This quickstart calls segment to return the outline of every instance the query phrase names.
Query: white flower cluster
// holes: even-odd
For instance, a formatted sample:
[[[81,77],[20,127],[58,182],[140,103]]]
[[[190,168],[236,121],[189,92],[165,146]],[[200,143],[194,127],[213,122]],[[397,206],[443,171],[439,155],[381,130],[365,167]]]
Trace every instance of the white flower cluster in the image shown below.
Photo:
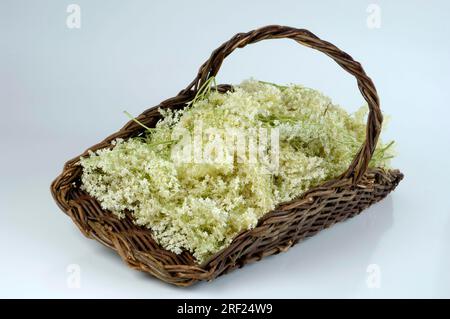
[[[364,110],[351,115],[317,91],[297,85],[281,86],[250,80],[235,87],[235,91],[221,94],[213,90],[204,98],[197,101],[183,111],[162,111],[163,119],[146,136],[114,141],[113,148],[99,150],[80,160],[83,170],[81,187],[100,202],[103,208],[122,218],[125,211],[131,212],[137,225],[148,226],[157,242],[165,248],[178,254],[185,250],[190,251],[200,263],[228,245],[240,231],[255,227],[260,217],[274,208],[279,203],[293,199],[312,187],[343,172],[347,168],[365,137]],[[205,125],[218,128],[278,128],[280,132],[279,169],[276,174],[268,174],[261,163],[235,163],[231,165],[220,165],[205,163],[177,163],[171,159],[171,151],[174,144],[170,142],[173,131],[181,129],[193,130],[195,121],[201,121]],[[380,143],[371,166],[386,166],[390,157],[390,149]]]

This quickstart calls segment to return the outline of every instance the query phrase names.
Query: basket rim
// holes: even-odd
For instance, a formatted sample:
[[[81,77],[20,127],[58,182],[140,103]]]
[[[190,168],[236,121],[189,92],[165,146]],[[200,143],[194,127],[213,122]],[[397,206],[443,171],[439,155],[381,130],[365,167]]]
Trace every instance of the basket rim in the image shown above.
[[[240,237],[252,237],[254,233],[268,221],[278,218],[282,218],[292,213],[292,211],[302,211],[302,207],[309,207],[313,205],[327,194],[336,193],[340,189],[358,188],[364,190],[374,184],[374,176],[381,176],[392,184],[390,191],[396,188],[398,184],[405,176],[397,169],[386,170],[382,168],[371,168],[364,177],[361,184],[357,185],[353,184],[351,178],[347,179],[347,183],[338,185],[328,185],[325,183],[311,189],[307,192],[301,195],[298,199],[287,203],[283,203],[273,210],[268,212],[259,219],[257,226],[250,230],[243,230],[235,236],[230,244],[213,255],[201,264],[160,264],[160,270],[166,272],[178,271],[183,267],[196,272],[195,278],[183,278],[186,276],[169,281],[152,273],[153,275],[166,282],[179,286],[189,286],[198,281],[205,280],[211,280],[229,271],[227,270],[220,270],[220,264],[235,249],[234,245],[239,243]],[[141,265],[138,266],[131,264],[127,257],[127,253],[121,251],[123,249],[119,242],[113,243],[109,243],[95,233],[90,224],[86,222],[82,224],[72,215],[72,210],[77,207],[72,205],[71,199],[64,201],[59,196],[63,190],[58,185],[64,175],[64,171],[52,182],[51,192],[60,209],[73,220],[85,237],[91,238],[116,251],[129,266],[138,270],[149,272],[148,270],[143,270]],[[286,250],[292,246],[295,242],[290,242],[273,255]],[[130,253],[139,255],[144,253],[134,247],[130,247]],[[120,220],[108,211],[103,210],[104,213],[120,221]],[[142,229],[151,234],[151,230],[142,226],[136,226]],[[77,187],[74,183],[69,183],[68,188]],[[146,255],[153,255],[153,250],[145,252]],[[159,245],[161,250],[169,252]],[[185,251],[184,253],[189,255],[193,258],[191,254]],[[98,201],[89,195],[94,201]]]

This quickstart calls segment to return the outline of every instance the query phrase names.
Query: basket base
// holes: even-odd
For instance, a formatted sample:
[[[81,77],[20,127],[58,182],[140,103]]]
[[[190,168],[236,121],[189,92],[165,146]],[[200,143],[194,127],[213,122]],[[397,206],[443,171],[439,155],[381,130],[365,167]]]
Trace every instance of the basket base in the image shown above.
[[[95,199],[80,189],[74,180],[76,176],[60,176],[52,183],[52,194],[63,211],[69,215],[85,236],[94,239],[115,250],[130,267],[146,272],[166,282],[180,286],[188,286],[200,280],[211,280],[246,264],[260,260],[264,257],[284,252],[300,241],[336,223],[359,214],[362,210],[384,198],[393,190],[403,178],[403,174],[397,170],[385,170],[377,168],[369,170],[358,185],[344,184],[340,187],[323,185],[309,191],[299,199],[281,205],[263,217],[254,229],[240,233],[229,246],[214,256],[203,265],[197,265],[192,255],[186,252],[178,255],[164,249],[154,241],[149,230],[133,224],[131,216],[119,220],[112,214],[103,210]]]

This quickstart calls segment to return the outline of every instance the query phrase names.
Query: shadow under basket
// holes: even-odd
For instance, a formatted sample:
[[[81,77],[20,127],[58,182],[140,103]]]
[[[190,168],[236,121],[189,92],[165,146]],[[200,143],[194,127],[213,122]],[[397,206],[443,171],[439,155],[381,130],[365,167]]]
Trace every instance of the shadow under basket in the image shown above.
[[[180,286],[188,286],[200,280],[211,280],[234,269],[267,256],[286,251],[302,239],[313,235],[325,228],[358,214],[364,209],[388,195],[404,177],[399,170],[386,170],[382,168],[368,168],[370,160],[375,149],[381,128],[382,116],[379,106],[379,99],[372,81],[365,73],[361,65],[350,56],[330,43],[320,39],[307,30],[280,26],[268,26],[246,33],[239,33],[215,50],[210,57],[201,67],[194,81],[176,96],[162,102],[158,105],[143,112],[137,119],[149,127],[153,127],[161,117],[158,108],[180,109],[185,107],[209,78],[216,75],[224,59],[237,48],[266,39],[288,38],[326,54],[336,61],[343,69],[355,76],[359,88],[369,107],[366,135],[366,139],[347,170],[340,176],[308,191],[297,199],[278,205],[276,209],[264,215],[254,229],[244,231],[237,235],[230,245],[216,254],[200,266],[188,251],[178,255],[164,249],[154,241],[149,229],[133,224],[131,216],[127,215],[124,219],[119,219],[109,212],[102,209],[98,201],[80,188],[82,169],[79,163],[79,158],[88,155],[89,150],[93,151],[111,147],[111,142],[117,138],[126,139],[144,134],[143,128],[132,120],[121,129],[66,163],[62,172],[53,182],[51,186],[52,195],[62,210],[69,215],[85,236],[92,238],[115,250],[130,267],[146,272],[166,282]],[[229,85],[218,85],[219,91],[225,92],[233,88]]]

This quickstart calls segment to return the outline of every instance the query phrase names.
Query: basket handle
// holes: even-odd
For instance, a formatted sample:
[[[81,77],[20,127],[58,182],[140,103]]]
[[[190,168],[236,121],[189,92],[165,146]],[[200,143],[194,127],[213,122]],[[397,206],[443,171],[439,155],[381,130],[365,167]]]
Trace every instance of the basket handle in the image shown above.
[[[366,131],[366,139],[347,170],[338,179],[351,178],[354,184],[358,183],[366,171],[376,146],[381,129],[382,119],[382,115],[379,105],[379,98],[375,87],[372,81],[366,74],[360,63],[356,61],[349,55],[330,43],[319,38],[309,31],[304,29],[298,29],[285,26],[272,25],[256,29],[246,33],[239,33],[213,51],[210,57],[200,68],[196,77],[182,93],[186,93],[193,90],[194,93],[211,77],[217,74],[225,58],[237,48],[242,48],[247,45],[268,39],[273,39],[288,38],[308,47],[318,50],[329,56],[346,71],[355,76],[360,92],[368,104],[369,110]]]

